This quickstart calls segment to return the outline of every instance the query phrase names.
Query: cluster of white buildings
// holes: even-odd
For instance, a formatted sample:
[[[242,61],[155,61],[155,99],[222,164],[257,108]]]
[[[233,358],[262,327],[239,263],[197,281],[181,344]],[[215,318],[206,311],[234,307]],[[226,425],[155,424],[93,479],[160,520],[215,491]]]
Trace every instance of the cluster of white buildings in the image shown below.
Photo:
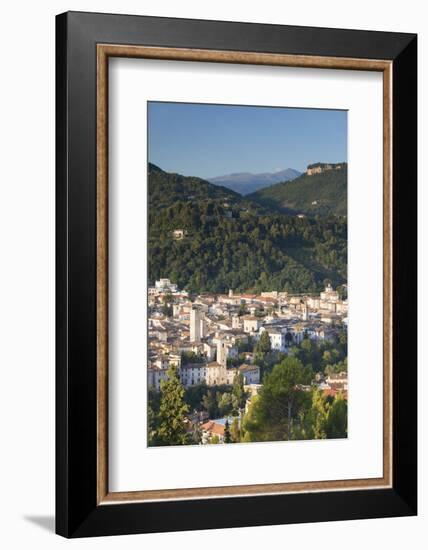
[[[177,367],[181,382],[186,388],[204,382],[208,385],[232,384],[237,373],[242,373],[246,386],[258,385],[260,381],[260,368],[254,364],[252,352],[245,352],[244,362],[238,350],[243,341],[257,342],[264,332],[268,333],[272,349],[285,353],[305,337],[318,341],[333,339],[340,325],[347,322],[347,304],[329,284],[319,296],[291,296],[284,292],[266,292],[259,294],[237,294],[232,291],[225,295],[203,294],[191,300],[187,292],[178,290],[177,286],[168,279],[160,279],[148,291],[149,319],[149,346],[148,386],[159,391],[161,381],[167,377],[168,368],[173,364]],[[171,301],[172,316],[164,316],[165,299]]]
[[[173,283],[167,278],[161,278],[155,282],[155,286],[149,288],[149,295],[159,295],[167,293],[176,294],[177,292],[177,285]]]

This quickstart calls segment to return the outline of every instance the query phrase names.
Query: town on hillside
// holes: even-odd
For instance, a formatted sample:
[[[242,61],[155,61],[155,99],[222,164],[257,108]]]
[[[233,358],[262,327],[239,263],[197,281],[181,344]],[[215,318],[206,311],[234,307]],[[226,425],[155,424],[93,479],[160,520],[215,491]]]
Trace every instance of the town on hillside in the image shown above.
[[[172,372],[188,395],[204,387],[204,407],[199,407],[198,397],[183,410],[185,429],[190,434],[189,441],[198,444],[238,442],[244,440],[235,434],[241,429],[242,420],[257,400],[263,387],[265,370],[269,370],[262,351],[276,358],[299,357],[299,353],[316,353],[318,349],[323,349],[322,364],[333,363],[334,345],[346,331],[348,310],[345,284],[340,292],[327,282],[324,290],[316,295],[303,294],[299,295],[273,291],[256,294],[237,293],[231,290],[226,294],[210,293],[191,295],[166,278],[160,278],[148,291],[148,363],[147,380],[150,399],[158,399],[165,384]],[[297,386],[301,393],[317,390],[323,399],[347,398],[348,381],[346,368],[313,371]],[[210,390],[220,387],[225,390],[211,407],[209,401]],[[238,394],[238,405],[233,406],[233,397]]]
[[[348,165],[347,158],[348,114],[345,110],[163,102],[150,101],[148,105],[148,311],[147,413],[146,436],[148,447],[169,446],[227,444],[333,439],[348,438]]]

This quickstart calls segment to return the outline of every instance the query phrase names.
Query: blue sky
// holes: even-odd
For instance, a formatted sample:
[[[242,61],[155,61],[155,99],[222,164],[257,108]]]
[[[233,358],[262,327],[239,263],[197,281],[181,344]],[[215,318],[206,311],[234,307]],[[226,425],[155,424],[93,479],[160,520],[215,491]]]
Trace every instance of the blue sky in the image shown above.
[[[341,162],[347,160],[347,111],[261,107],[149,102],[148,111],[149,160],[166,171],[205,178],[238,172],[275,172],[289,167],[303,172],[308,164],[316,162]]]

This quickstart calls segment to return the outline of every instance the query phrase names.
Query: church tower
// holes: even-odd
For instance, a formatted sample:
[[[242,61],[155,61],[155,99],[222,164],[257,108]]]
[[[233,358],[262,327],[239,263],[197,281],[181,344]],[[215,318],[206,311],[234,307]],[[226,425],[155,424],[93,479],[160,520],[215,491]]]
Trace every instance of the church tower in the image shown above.
[[[221,340],[220,339],[217,343],[217,363],[224,367],[228,366],[227,365],[227,354],[228,356],[227,349],[225,343]]]
[[[301,303],[302,317],[303,322],[304,321],[308,321],[308,308],[306,302],[305,303],[302,299]]]
[[[190,342],[200,342],[201,334],[201,319],[200,310],[196,306],[192,306],[190,317]]]

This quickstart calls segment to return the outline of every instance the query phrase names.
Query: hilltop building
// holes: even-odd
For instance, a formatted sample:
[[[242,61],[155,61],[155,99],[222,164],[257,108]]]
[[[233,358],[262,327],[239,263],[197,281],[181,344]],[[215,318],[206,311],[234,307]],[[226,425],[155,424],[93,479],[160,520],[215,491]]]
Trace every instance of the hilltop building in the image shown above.
[[[346,163],[338,163],[334,164],[324,163],[316,163],[314,164],[308,165],[307,168],[306,174],[309,176],[322,173],[328,171],[335,170],[339,170],[343,169],[346,165]]]

